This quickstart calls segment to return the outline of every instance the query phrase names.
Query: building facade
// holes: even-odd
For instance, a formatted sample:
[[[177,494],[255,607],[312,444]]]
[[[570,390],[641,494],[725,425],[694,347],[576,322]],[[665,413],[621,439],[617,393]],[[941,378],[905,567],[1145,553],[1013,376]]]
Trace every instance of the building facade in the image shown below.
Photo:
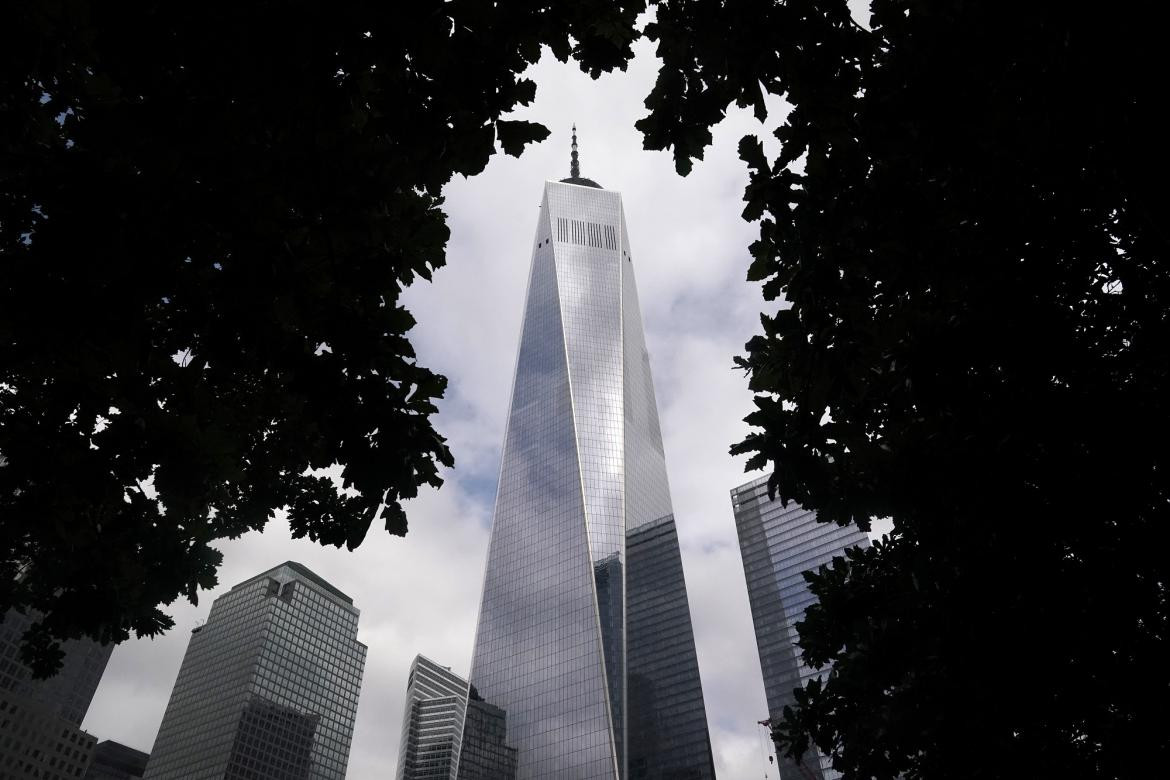
[[[96,739],[80,729],[113,649],[113,644],[103,645],[88,639],[75,639],[62,642],[63,664],[57,674],[45,680],[33,680],[30,669],[19,661],[19,650],[23,634],[41,616],[35,612],[25,614],[9,609],[0,625],[0,777],[75,780],[83,775],[90,761]]]
[[[150,755],[109,739],[97,744],[93,752],[93,758],[84,776],[84,780],[133,780],[143,777]]]
[[[7,780],[34,778],[41,780],[77,780],[83,776],[90,762],[96,741],[94,737],[45,708],[4,692],[0,692],[0,778]]]
[[[412,663],[408,678],[407,694],[401,734],[397,775],[398,780],[455,780],[468,697],[468,682],[450,670],[419,654]]]
[[[357,638],[358,611],[349,597],[300,564],[290,561],[245,581],[215,600],[207,622],[193,631],[144,776],[163,779],[222,777],[273,780],[344,779],[367,649]]]
[[[103,645],[90,639],[75,639],[62,642],[63,659],[61,669],[53,676],[44,680],[34,680],[29,669],[18,660],[21,639],[26,630],[41,616],[37,613],[22,614],[13,609],[6,613],[0,627],[0,692],[19,696],[75,726],[81,726],[113,650],[114,644]]]
[[[621,196],[579,176],[575,139],[572,177],[546,184],[537,226],[470,679],[486,702],[506,712],[507,742],[516,748],[519,778],[713,777],[713,765],[654,394],[643,333]],[[636,572],[639,533],[655,528],[646,558],[667,580]],[[657,739],[632,741],[630,732],[653,727]],[[655,599],[662,589],[670,593],[662,605]]]
[[[766,475],[735,488],[731,495],[770,717],[774,723],[782,718],[783,707],[795,704],[794,690],[828,670],[810,668],[802,663],[796,624],[802,620],[806,609],[815,599],[803,577],[804,572],[817,570],[851,547],[868,547],[868,535],[851,525],[846,527],[817,521],[815,513],[790,502],[786,508],[780,500],[769,500]],[[842,775],[832,769],[828,759],[812,745],[799,764],[784,755],[777,755],[782,780],[834,780]]]

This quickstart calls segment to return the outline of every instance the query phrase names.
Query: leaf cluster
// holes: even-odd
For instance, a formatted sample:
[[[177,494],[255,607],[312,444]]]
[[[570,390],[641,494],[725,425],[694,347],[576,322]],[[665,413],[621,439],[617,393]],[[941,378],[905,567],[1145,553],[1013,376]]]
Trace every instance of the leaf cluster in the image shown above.
[[[482,171],[497,143],[511,155],[549,134],[538,124],[500,118],[534,98],[535,84],[521,75],[547,45],[562,60],[572,56],[593,74],[626,66],[642,3],[432,0],[403,3],[246,2],[175,3],[14,0],[0,11],[0,535],[0,606],[44,613],[28,636],[22,657],[42,675],[56,666],[53,650],[60,639],[84,635],[106,642],[163,631],[172,621],[157,607],[212,586],[221,557],[212,543],[264,527],[275,508],[287,507],[293,535],[354,549],[376,520],[399,536],[408,529],[403,503],[454,461],[431,421],[446,380],[417,363],[407,335],[415,320],[399,302],[402,289],[443,265],[448,234],[440,189],[454,175]]]
[[[673,148],[680,173],[701,157],[711,127],[732,103],[762,107],[761,88],[794,106],[777,133],[780,158],[768,161],[757,138],[745,137],[739,149],[750,170],[744,217],[761,225],[749,276],[775,304],[740,360],[756,395],[752,434],[732,452],[752,454],[749,467],[776,466],[769,488],[818,512],[819,520],[868,527],[872,517],[892,517],[895,534],[810,578],[819,602],[800,627],[804,658],[810,665],[834,664],[825,680],[808,686],[776,735],[787,749],[816,743],[848,778],[1134,777],[1170,757],[1158,710],[1170,686],[1165,660],[1170,619],[1165,556],[1170,487],[1164,441],[1170,432],[1170,235],[1165,226],[1170,159],[1161,120],[1165,12],[1151,6],[1042,6],[874,0],[870,31],[853,22],[844,1],[662,2],[652,29],[664,65],[640,126],[649,148]]]

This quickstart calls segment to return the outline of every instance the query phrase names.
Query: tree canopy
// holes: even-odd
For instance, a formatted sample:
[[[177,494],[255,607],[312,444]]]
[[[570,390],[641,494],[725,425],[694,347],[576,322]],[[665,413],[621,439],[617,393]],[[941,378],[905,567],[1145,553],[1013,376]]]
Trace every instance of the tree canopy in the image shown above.
[[[536,85],[520,75],[546,45],[562,60],[572,57],[593,74],[626,66],[641,2],[484,2],[425,0],[403,3],[244,2],[178,3],[15,0],[0,9],[0,568],[0,607],[42,612],[22,654],[43,675],[57,666],[59,639],[85,634],[107,642],[165,630],[172,622],[158,607],[213,585],[221,557],[211,543],[263,527],[276,508],[287,507],[293,535],[354,549],[376,520],[396,535],[408,528],[401,501],[434,484],[453,457],[430,421],[446,380],[418,364],[406,335],[415,320],[398,302],[402,288],[442,266],[447,233],[440,189],[453,175],[478,173],[498,145],[512,155],[549,133],[540,125],[500,118],[533,98]]]
[[[1170,168],[1162,119],[1165,11],[1150,5],[1008,4],[874,0],[869,30],[853,20],[844,0],[723,3],[716,0],[666,0],[646,34],[657,41],[663,67],[641,127],[651,148],[673,148],[683,174],[711,139],[708,130],[733,102],[766,115],[763,93],[785,97],[794,108],[775,133],[783,151],[772,161],[751,136],[739,148],[751,171],[744,216],[761,224],[750,273],[776,304],[740,360],[757,395],[752,434],[732,451],[752,454],[751,467],[775,466],[769,487],[839,524],[893,518],[889,538],[810,578],[819,601],[799,627],[805,661],[834,666],[824,681],[809,684],[774,733],[783,747],[800,753],[813,740],[848,778],[1136,777],[1170,757],[1161,715],[1170,689],[1166,545],[1170,489],[1165,443],[1170,426],[1170,282],[1167,180]]]
[[[650,149],[671,149],[685,174],[731,103],[751,107],[767,122],[767,93],[791,103],[774,161],[751,136],[739,148],[750,170],[744,217],[760,223],[750,274],[773,303],[740,361],[757,396],[753,435],[733,449],[776,468],[770,486],[832,523],[894,519],[890,537],[811,577],[818,604],[800,627],[805,661],[833,671],[803,691],[775,736],[795,753],[815,742],[849,778],[1132,777],[1170,757],[1160,715],[1170,689],[1166,545],[1170,287],[1166,145],[1160,119],[1166,10],[1152,5],[1064,6],[875,0],[867,27],[854,21],[844,0],[662,0],[647,31],[664,62],[640,127]],[[263,527],[275,507],[287,507],[294,534],[354,548],[377,519],[393,534],[407,530],[402,504],[452,458],[430,420],[445,382],[414,361],[400,291],[441,265],[447,236],[440,189],[452,175],[479,172],[498,145],[513,154],[548,131],[500,117],[531,100],[536,86],[519,76],[544,45],[597,74],[628,61],[642,2],[512,2],[111,4],[17,0],[0,11],[0,605],[45,612],[24,653],[42,673],[53,668],[56,639],[87,634],[109,642],[168,627],[158,605],[215,583],[215,540]]]

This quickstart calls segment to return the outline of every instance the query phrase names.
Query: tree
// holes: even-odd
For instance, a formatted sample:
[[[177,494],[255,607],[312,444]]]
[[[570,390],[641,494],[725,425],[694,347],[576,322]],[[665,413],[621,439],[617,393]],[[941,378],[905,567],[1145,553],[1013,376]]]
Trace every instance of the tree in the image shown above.
[[[785,97],[794,108],[776,133],[783,151],[770,161],[752,136],[739,147],[751,171],[744,216],[761,222],[749,273],[775,305],[740,360],[756,393],[755,431],[732,451],[752,454],[750,466],[776,465],[769,488],[818,511],[820,521],[867,525],[874,516],[894,519],[891,536],[810,578],[819,601],[799,627],[804,659],[813,666],[834,663],[825,681],[807,686],[774,735],[796,754],[815,741],[848,778],[1136,777],[1170,758],[1161,716],[1170,689],[1168,580],[1170,339],[1169,153],[1161,117],[1165,9],[1134,5],[1101,7],[874,0],[869,30],[854,22],[843,0],[722,3],[715,0],[666,0],[649,29],[664,63],[640,127],[650,148],[674,148],[679,172],[686,173],[730,103],[753,107],[765,119],[764,92]]]
[[[520,75],[546,45],[563,61],[571,55],[593,74],[626,66],[642,1],[571,3],[420,0],[408,3],[99,3],[81,0],[52,3],[15,1],[0,11],[0,539],[0,607],[43,612],[21,654],[42,675],[57,666],[59,639],[87,635],[104,642],[163,631],[172,622],[157,606],[212,586],[220,559],[211,542],[263,527],[275,508],[287,507],[293,535],[354,549],[376,519],[400,536],[408,527],[401,503],[423,484],[440,485],[439,468],[453,460],[430,420],[446,380],[416,363],[407,335],[415,320],[398,302],[402,288],[442,265],[447,236],[440,188],[453,176],[482,170],[498,142],[511,155],[549,132],[539,125],[500,118],[533,98],[535,85]],[[329,467],[335,467],[345,491],[337,491]]]

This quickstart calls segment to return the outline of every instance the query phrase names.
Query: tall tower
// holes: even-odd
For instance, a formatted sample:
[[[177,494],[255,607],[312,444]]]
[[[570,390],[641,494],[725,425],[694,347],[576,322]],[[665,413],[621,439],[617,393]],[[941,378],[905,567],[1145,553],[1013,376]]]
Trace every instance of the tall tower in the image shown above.
[[[731,493],[770,718],[776,723],[781,719],[784,707],[795,704],[794,690],[827,671],[807,667],[801,662],[796,623],[803,619],[806,608],[816,600],[802,576],[807,571],[814,571],[851,547],[868,547],[868,536],[852,525],[845,527],[817,521],[815,513],[791,503],[786,507],[780,500],[770,501],[767,487],[768,477],[764,476],[735,488]],[[841,777],[815,746],[811,746],[799,765],[787,756],[777,755],[781,776],[814,780],[834,780]]]
[[[357,640],[358,611],[348,596],[299,563],[289,561],[239,584],[215,600],[206,624],[194,629],[143,777],[170,780],[198,777],[263,778],[267,780],[344,780],[367,647]]]
[[[518,777],[630,778],[713,777],[713,766],[691,624],[668,487],[661,434],[642,327],[621,196],[580,175],[575,128],[570,178],[546,183],[537,227],[470,680],[485,701],[506,711],[508,743],[517,748]]]

